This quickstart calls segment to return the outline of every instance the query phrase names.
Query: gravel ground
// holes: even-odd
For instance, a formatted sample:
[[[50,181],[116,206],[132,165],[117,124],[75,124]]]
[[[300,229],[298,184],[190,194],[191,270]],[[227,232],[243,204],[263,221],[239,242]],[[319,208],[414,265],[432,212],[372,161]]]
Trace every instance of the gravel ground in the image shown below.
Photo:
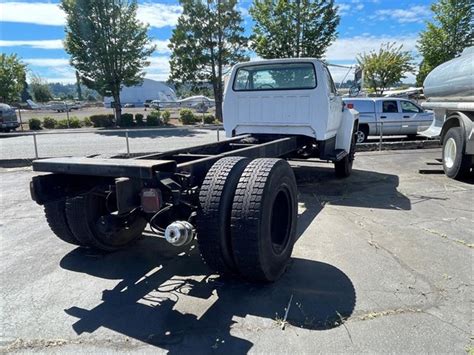
[[[291,265],[281,280],[272,284],[259,286],[217,278],[202,264],[196,246],[176,250],[159,239],[145,237],[131,249],[111,254],[103,254],[66,244],[55,238],[46,223],[41,209],[29,198],[28,183],[35,174],[28,168],[0,169],[2,183],[0,253],[0,339],[2,352],[85,353],[131,352],[138,353],[324,353],[465,353],[473,350],[472,333],[474,180],[460,182],[445,178],[438,163],[439,149],[429,150],[358,153],[352,177],[342,180],[334,179],[332,165],[309,162],[293,162],[299,186],[299,238],[295,246]],[[282,320],[289,305],[286,323]]]

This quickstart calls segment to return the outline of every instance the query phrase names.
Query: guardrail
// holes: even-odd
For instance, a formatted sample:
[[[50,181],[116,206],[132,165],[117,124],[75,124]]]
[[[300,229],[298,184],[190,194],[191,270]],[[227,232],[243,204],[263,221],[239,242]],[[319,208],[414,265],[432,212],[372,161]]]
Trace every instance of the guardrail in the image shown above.
[[[382,149],[384,136],[383,131],[384,133],[384,126],[388,125],[389,124],[393,126],[399,127],[401,123],[401,128],[405,128],[406,127],[410,124],[417,123],[423,123],[427,124],[425,125],[420,126],[422,127],[426,127],[426,129],[430,126],[432,121],[422,120],[412,120],[404,122],[400,122],[400,120],[382,120],[380,121],[375,123],[376,128],[379,132],[378,137],[379,135],[379,141],[378,150],[381,151]],[[424,129],[419,130],[421,129],[417,126],[417,133],[423,131]],[[395,136],[403,135],[407,135],[407,133],[402,133],[398,134],[395,134]],[[389,135],[391,136],[385,136],[386,138],[394,135]]]
[[[1,134],[0,136],[9,137],[13,137],[32,136],[34,149],[34,159],[39,159],[40,157],[38,146],[38,137],[44,136],[57,135],[96,134],[105,134],[109,133],[111,134],[124,133],[127,158],[130,157],[132,153],[130,148],[129,137],[130,132],[136,133],[137,132],[147,132],[151,133],[169,130],[200,130],[198,129],[212,130],[216,130],[216,141],[220,141],[220,131],[222,127],[218,125],[213,126],[189,126],[160,128],[124,129],[105,129],[95,130],[91,129],[85,130],[63,130],[65,131],[58,130],[43,132],[17,132]]]

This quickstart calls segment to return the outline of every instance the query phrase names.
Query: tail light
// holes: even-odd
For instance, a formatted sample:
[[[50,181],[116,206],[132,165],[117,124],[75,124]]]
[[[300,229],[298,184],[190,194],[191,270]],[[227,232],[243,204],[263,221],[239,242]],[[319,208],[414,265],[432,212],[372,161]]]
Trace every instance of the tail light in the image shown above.
[[[154,213],[158,212],[161,208],[162,204],[162,199],[161,190],[154,188],[144,188],[141,192],[141,207],[145,213]]]

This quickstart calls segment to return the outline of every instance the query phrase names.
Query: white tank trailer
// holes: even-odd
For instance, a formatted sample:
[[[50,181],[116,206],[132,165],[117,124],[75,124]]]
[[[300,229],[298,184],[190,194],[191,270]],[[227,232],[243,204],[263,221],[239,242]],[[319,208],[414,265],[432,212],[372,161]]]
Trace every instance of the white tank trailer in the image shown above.
[[[474,45],[465,49],[460,56],[440,65],[430,72],[424,82],[424,93],[428,100],[422,104],[423,108],[434,110],[434,119],[429,129],[420,133],[428,137],[439,137],[442,144],[443,166],[445,173],[449,178],[461,179],[469,175],[474,164]]]

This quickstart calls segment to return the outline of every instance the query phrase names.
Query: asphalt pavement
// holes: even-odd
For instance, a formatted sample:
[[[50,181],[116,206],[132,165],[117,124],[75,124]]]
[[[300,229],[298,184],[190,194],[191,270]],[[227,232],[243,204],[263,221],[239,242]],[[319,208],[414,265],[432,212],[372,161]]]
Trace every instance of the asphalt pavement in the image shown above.
[[[212,274],[202,263],[196,246],[178,249],[169,246],[163,240],[145,236],[130,249],[110,254],[100,253],[66,244],[55,237],[47,225],[41,208],[29,198],[28,183],[35,174],[30,168],[1,169],[0,302],[0,352],[80,353],[137,352],[145,353],[336,353],[465,353],[473,350],[472,290],[473,263],[474,179],[462,182],[445,178],[439,161],[440,149],[391,152],[366,152],[357,154],[353,175],[346,179],[335,179],[331,164],[293,161],[299,187],[298,238],[288,270],[279,281],[268,285],[254,285],[239,281],[224,280]]]

